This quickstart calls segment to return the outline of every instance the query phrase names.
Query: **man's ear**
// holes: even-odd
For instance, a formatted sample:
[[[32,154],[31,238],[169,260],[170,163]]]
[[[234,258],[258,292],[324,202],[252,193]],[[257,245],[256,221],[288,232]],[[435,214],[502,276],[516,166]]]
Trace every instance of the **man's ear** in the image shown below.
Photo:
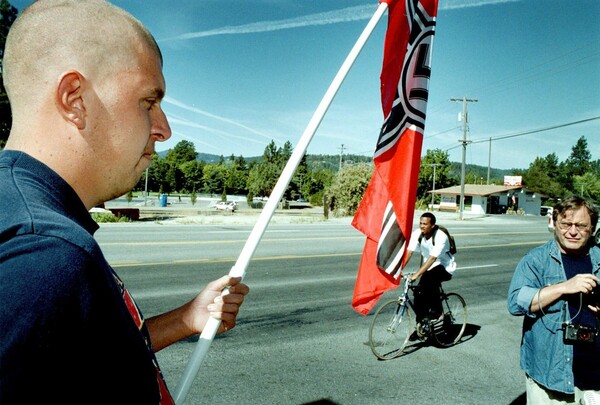
[[[59,112],[65,120],[72,123],[80,130],[85,129],[86,123],[86,108],[83,97],[83,88],[85,83],[85,79],[78,71],[71,71],[64,74],[60,79],[57,90],[56,97],[56,102]]]

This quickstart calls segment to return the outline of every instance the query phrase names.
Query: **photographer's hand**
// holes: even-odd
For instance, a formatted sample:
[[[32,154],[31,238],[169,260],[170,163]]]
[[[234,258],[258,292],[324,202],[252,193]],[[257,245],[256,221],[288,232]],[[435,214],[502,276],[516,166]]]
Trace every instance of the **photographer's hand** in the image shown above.
[[[531,312],[537,312],[553,303],[565,295],[577,294],[581,293],[588,294],[600,283],[600,279],[594,275],[587,273],[585,274],[579,274],[564,282],[559,283],[541,288],[532,301],[530,305]],[[589,309],[598,315],[599,312],[594,312],[594,309]]]
[[[587,294],[591,292],[597,286],[600,281],[595,275],[587,273],[583,274],[578,274],[570,279],[563,283],[564,287],[564,294],[573,294],[582,293]]]

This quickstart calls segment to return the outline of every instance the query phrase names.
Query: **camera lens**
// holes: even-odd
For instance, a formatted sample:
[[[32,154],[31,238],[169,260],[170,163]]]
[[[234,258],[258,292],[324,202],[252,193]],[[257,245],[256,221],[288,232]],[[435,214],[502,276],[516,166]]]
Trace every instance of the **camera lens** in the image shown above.
[[[581,330],[581,328],[578,332],[578,340],[585,342],[591,341],[592,335],[589,330]]]

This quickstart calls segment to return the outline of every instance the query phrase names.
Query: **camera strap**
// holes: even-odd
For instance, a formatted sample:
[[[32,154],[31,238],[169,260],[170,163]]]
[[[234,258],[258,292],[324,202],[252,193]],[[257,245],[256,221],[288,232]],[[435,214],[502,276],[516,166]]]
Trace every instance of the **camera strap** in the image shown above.
[[[562,326],[563,330],[566,326],[573,324],[573,320],[577,318],[584,308],[583,307],[583,293],[579,293],[580,299],[580,305],[577,313],[571,318],[567,320],[568,303],[565,299],[562,311],[561,309],[562,315]],[[600,329],[600,320],[597,316],[593,316],[596,329]]]
[[[567,320],[568,306],[568,301],[563,299],[563,305],[561,309],[561,315],[562,319],[558,322],[551,320],[553,319],[547,319],[551,322],[555,325],[561,325],[560,329],[564,329],[568,325],[572,324],[572,320],[578,316],[581,311],[582,307],[582,299],[580,294],[580,306],[577,314],[573,317]],[[541,314],[545,319],[547,314],[543,310],[540,299],[541,290],[545,287],[541,287],[538,291],[536,295],[537,300],[537,304]]]

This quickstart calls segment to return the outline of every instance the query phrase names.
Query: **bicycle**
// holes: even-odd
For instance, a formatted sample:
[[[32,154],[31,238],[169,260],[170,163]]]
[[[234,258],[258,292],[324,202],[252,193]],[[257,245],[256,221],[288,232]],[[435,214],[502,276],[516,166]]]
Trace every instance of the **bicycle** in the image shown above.
[[[467,320],[467,307],[463,298],[457,293],[445,293],[440,284],[440,296],[442,301],[443,313],[440,318],[431,320],[425,319],[421,324],[416,324],[416,318],[413,302],[409,296],[409,291],[416,289],[409,277],[414,273],[407,273],[405,278],[403,291],[399,297],[383,304],[375,313],[369,331],[369,344],[374,355],[380,359],[385,360],[396,358],[402,354],[410,341],[425,341],[433,337],[440,347],[449,347],[460,341],[466,328]]]

